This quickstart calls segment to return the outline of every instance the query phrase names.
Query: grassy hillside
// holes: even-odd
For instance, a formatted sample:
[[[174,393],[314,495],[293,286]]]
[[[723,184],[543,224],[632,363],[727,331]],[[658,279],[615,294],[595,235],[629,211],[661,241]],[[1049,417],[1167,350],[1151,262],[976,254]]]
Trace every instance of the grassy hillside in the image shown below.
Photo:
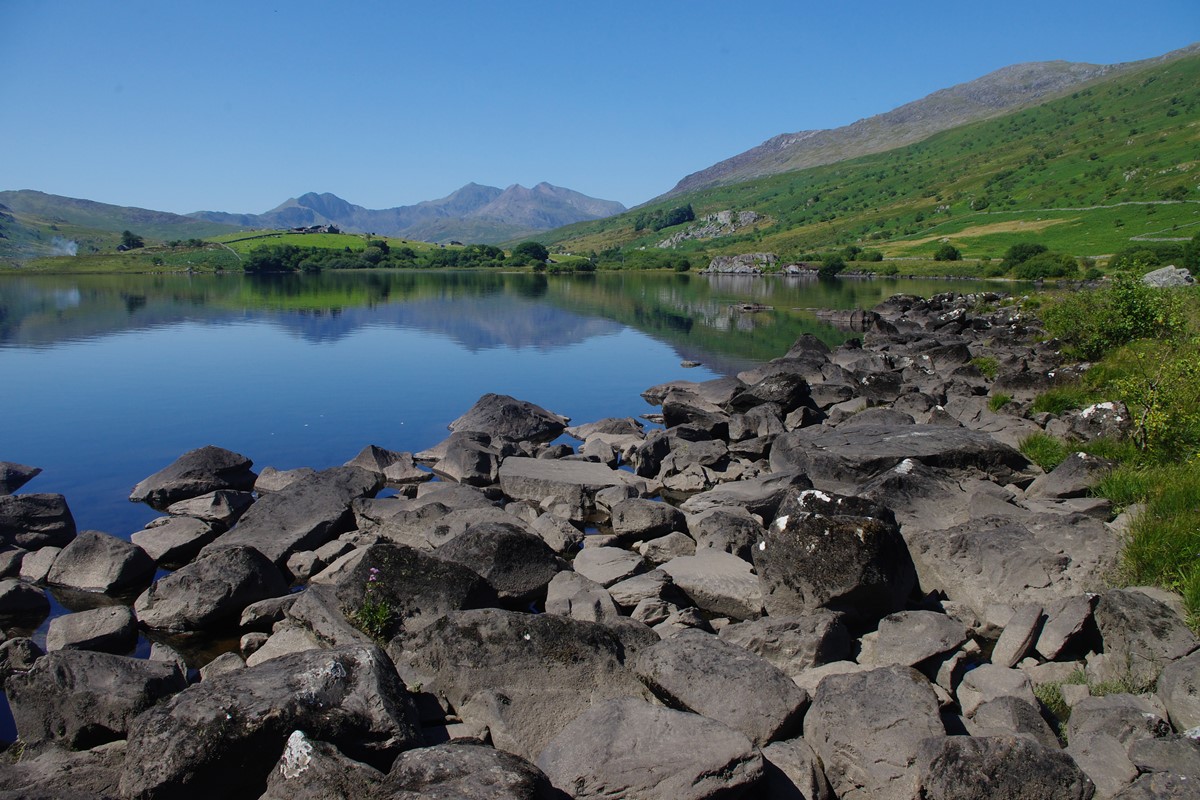
[[[690,203],[698,218],[723,210],[753,210],[764,218],[725,237],[680,242],[677,249],[712,255],[764,250],[789,258],[810,251],[853,244],[880,250],[888,257],[929,258],[943,241],[951,241],[969,257],[998,257],[1013,242],[1037,240],[1054,249],[1082,256],[1111,254],[1138,239],[1188,239],[1200,228],[1200,56],[1192,56],[1119,76],[1034,108],[943,132],[914,145],[849,161],[681,195],[610,219],[565,227],[538,237],[544,244],[570,252],[655,246],[670,235],[688,229],[687,224],[655,232],[634,230],[635,215]]]

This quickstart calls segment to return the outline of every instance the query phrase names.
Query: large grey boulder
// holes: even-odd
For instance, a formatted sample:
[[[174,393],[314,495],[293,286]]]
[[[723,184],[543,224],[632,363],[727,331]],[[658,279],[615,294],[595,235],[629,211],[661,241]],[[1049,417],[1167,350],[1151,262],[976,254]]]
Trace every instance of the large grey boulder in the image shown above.
[[[829,675],[819,684],[804,722],[804,738],[822,759],[827,777],[837,796],[843,800],[866,800],[915,797],[918,786],[918,757],[922,740],[946,735],[938,713],[937,697],[928,680],[909,667],[892,666],[863,672]]]
[[[119,777],[126,750],[121,742],[114,742],[78,752],[55,746],[48,747],[35,755],[28,748],[15,763],[0,765],[0,800],[93,800],[119,797]]]
[[[496,591],[500,599],[523,608],[532,602],[543,600],[547,586],[557,573],[568,567],[538,536],[524,530],[514,521],[510,523],[487,522],[471,526],[435,551],[438,557],[461,564],[483,577]]]
[[[687,523],[690,534],[695,538],[697,550],[710,549],[731,553],[747,561],[752,561],[752,548],[762,539],[764,532],[762,521],[741,506],[711,508],[688,517]]]
[[[633,498],[616,503],[611,510],[611,524],[613,532],[616,536],[628,539],[638,538],[645,539],[654,539],[677,531],[686,532],[687,524],[683,513],[676,508],[665,503],[641,498]]]
[[[59,553],[46,577],[47,584],[67,587],[83,591],[116,594],[142,589],[151,582],[156,568],[154,562],[147,553],[135,544],[98,531],[83,531]]]
[[[376,474],[357,467],[335,467],[298,481],[257,501],[242,517],[234,528],[205,547],[202,552],[206,554],[235,547],[252,546],[283,570],[290,555],[303,550],[314,550],[350,528],[354,519],[349,507],[354,499],[373,495],[383,484]]]
[[[1113,589],[1101,595],[1095,610],[1095,621],[1102,637],[1105,657],[1098,668],[1089,667],[1089,678],[1095,681],[1127,680],[1136,685],[1154,685],[1163,668],[1195,650],[1200,642],[1174,610],[1137,589]]]
[[[1153,288],[1169,288],[1189,286],[1195,284],[1195,279],[1187,269],[1170,265],[1148,272],[1142,276],[1142,283]]]
[[[265,792],[257,800],[326,800],[330,798],[357,798],[377,795],[385,773],[361,762],[350,759],[329,743],[308,738],[302,730],[296,730],[291,733],[275,767],[270,771]]]
[[[220,526],[223,531],[232,526],[253,503],[255,499],[253,493],[245,491],[218,490],[206,494],[173,503],[166,510],[168,514],[202,520]]]
[[[16,579],[0,580],[0,627],[20,626],[21,627],[35,628],[50,614],[50,604],[45,594],[41,589]]]
[[[1022,517],[993,515],[979,517],[944,530],[925,530],[906,524],[905,534],[923,591],[941,590],[951,599],[968,605],[980,619],[987,619],[991,606],[1006,606],[1010,609],[1033,601],[1046,607],[1063,598],[1083,594],[1103,587],[1117,562],[1121,543],[1117,532],[1104,523],[1081,514],[1032,514]]]
[[[1139,770],[1129,756],[1134,743],[1156,739],[1170,734],[1170,726],[1160,715],[1160,710],[1145,697],[1127,694],[1115,694],[1105,696],[1084,698],[1073,706],[1067,728],[1068,752],[1097,786],[1097,793],[1105,797],[1111,797],[1137,778]]]
[[[555,575],[548,585],[545,606],[545,612],[588,622],[606,622],[618,619],[620,615],[613,598],[603,586],[574,571],[566,570]]]
[[[703,513],[710,509],[726,507],[739,507],[764,520],[774,519],[780,504],[795,489],[813,488],[807,477],[798,472],[776,472],[750,479],[725,483],[690,497],[679,506],[688,515]]]
[[[423,800],[427,798],[460,798],[472,800],[556,800],[560,797],[545,774],[529,761],[509,753],[469,741],[454,742],[406,751],[398,757],[383,783],[384,796],[392,800]]]
[[[390,486],[401,486],[420,483],[432,479],[432,473],[418,468],[412,453],[392,451],[373,445],[369,445],[343,466],[360,467],[377,474]]]
[[[135,611],[141,624],[152,629],[179,632],[215,630],[236,625],[244,608],[251,603],[286,594],[287,585],[277,568],[264,556],[252,547],[238,547],[219,551],[203,557],[158,580],[136,599]]]
[[[670,707],[694,712],[719,721],[744,734],[757,746],[798,734],[808,702],[807,693],[797,687],[787,675],[757,654],[691,628],[641,651],[634,664],[635,674]]]
[[[511,441],[547,442],[557,437],[564,431],[569,419],[551,412],[530,402],[517,400],[507,395],[488,393],[479,398],[471,409],[449,424],[450,431],[483,433],[496,438]]]
[[[1004,697],[1014,697],[1032,705],[1037,703],[1030,678],[1024,671],[989,663],[980,665],[968,671],[963,677],[957,688],[957,697],[964,716],[971,717],[982,704]]]
[[[780,436],[773,445],[770,457],[771,469],[776,472],[788,471],[806,473],[818,488],[849,493],[861,482],[908,459],[932,467],[955,470],[978,469],[1003,485],[1029,468],[1029,461],[1015,449],[982,432],[942,425],[885,425],[828,428],[824,426],[805,428]]]
[[[412,632],[429,625],[449,612],[490,606],[496,603],[496,593],[483,577],[464,565],[410,548],[385,542],[365,548],[356,564],[336,582],[336,596],[343,613],[351,619],[369,597],[376,603],[385,604],[392,612],[382,631],[384,638],[390,638],[401,631]]]
[[[132,612],[127,606],[107,606],[64,615],[51,620],[46,636],[46,651],[69,649],[87,650],[122,655],[130,653],[135,647],[137,640],[137,625]]]
[[[1081,452],[1076,452],[1071,454],[1050,472],[1039,476],[1024,490],[1028,498],[1073,498],[1086,496],[1114,466],[1113,462]]]
[[[501,447],[492,445],[492,437],[486,434],[465,431],[452,434],[436,448],[442,453],[432,468],[438,476],[465,485],[483,487],[496,483],[501,459]]]
[[[1066,753],[1021,737],[993,736],[953,736],[926,740],[921,751],[920,786],[922,800],[1025,800],[1029,798],[1044,798],[1058,800],[1090,800],[1096,790],[1092,782]]]
[[[1156,693],[1166,707],[1171,721],[1177,731],[1188,731],[1200,727],[1200,650],[1194,652],[1164,667],[1158,679]]]
[[[832,791],[825,776],[822,764],[810,745],[799,737],[788,741],[775,742],[761,749],[765,768],[763,781],[759,791],[770,800],[832,800]]]
[[[42,472],[41,468],[19,464],[14,462],[0,461],[0,495],[9,495],[16,491]]]
[[[1057,749],[1060,745],[1055,735],[1039,711],[1037,707],[1020,698],[1011,696],[1003,696],[981,704],[976,710],[972,718],[966,722],[967,729],[972,736],[1024,736],[1046,747]]]
[[[594,510],[596,493],[608,487],[633,487],[641,494],[647,491],[644,482],[631,473],[593,462],[553,460],[522,457],[511,457],[504,460],[499,469],[499,479],[502,492],[516,500],[528,500],[569,520],[582,522]]]
[[[641,556],[637,554],[619,547],[589,547],[582,549],[574,559],[573,566],[576,572],[603,586],[608,587],[646,571],[647,567]]]
[[[534,615],[490,609],[449,613],[421,630],[399,636],[388,647],[406,683],[416,684],[445,699],[464,721],[487,724],[496,747],[532,759],[571,720],[596,702],[615,697],[650,697],[648,692],[624,664],[624,644],[609,627],[546,614]]]
[[[187,687],[185,679],[177,665],[80,650],[59,650],[37,660],[28,672],[13,675],[6,681],[6,690],[19,736],[30,745],[52,741],[74,749],[86,749],[105,742],[124,738],[132,719],[160,700]]]
[[[726,625],[718,632],[721,640],[734,644],[762,657],[792,678],[814,667],[848,658],[851,650],[851,637],[839,614],[822,608],[804,617],[769,617]]]
[[[699,608],[714,614],[740,620],[754,619],[762,615],[763,595],[759,578],[750,564],[731,554],[711,549],[699,552],[694,556],[677,557],[661,565],[661,569],[669,575],[675,585]]]
[[[745,736],[703,716],[665,708],[634,698],[618,698],[594,705],[570,722],[543,750],[535,761],[556,787],[578,800],[625,797],[643,800],[714,800],[747,796],[763,775],[762,758]]]
[[[210,522],[189,517],[158,517],[141,530],[133,533],[130,538],[133,543],[144,550],[156,563],[169,568],[181,566],[196,557],[206,545],[214,540],[224,531]]]
[[[173,503],[221,489],[231,489],[237,491],[252,491],[257,477],[251,470],[253,462],[244,456],[222,448],[210,445],[187,452],[166,467],[142,480],[131,490],[130,501],[145,502],[155,508],[163,510]]]
[[[159,797],[192,798],[259,797],[292,732],[300,728],[338,747],[347,756],[384,770],[400,752],[421,744],[415,704],[400,682],[389,659],[376,647],[350,647],[290,654],[247,669],[233,671],[195,685],[139,716],[129,730],[127,757],[120,784],[123,797]]]
[[[820,608],[839,610],[858,619],[877,619],[903,607],[914,587],[916,578],[908,548],[894,522],[873,516],[831,515],[801,511],[787,514],[781,506],[780,514],[767,529],[763,541],[753,553],[763,593],[764,604],[771,616],[801,616]]]
[[[63,547],[76,536],[76,524],[63,495],[38,493],[19,495],[0,495],[0,543],[29,550],[35,550],[46,546]]]
[[[936,656],[955,650],[967,640],[967,629],[962,622],[945,614],[923,610],[894,612],[880,620],[876,633],[863,637],[862,652],[858,660],[862,664],[873,666],[887,666],[892,665],[915,666]]]

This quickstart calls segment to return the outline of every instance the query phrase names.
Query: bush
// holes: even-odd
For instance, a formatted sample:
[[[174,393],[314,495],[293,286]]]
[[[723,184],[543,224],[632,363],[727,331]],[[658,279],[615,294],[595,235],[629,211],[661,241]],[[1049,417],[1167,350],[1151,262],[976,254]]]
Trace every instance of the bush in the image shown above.
[[[825,255],[822,259],[822,265],[818,271],[819,277],[830,278],[837,275],[845,269],[845,262],[843,258],[840,254],[833,253]]]
[[[1115,279],[1112,286],[1092,291],[1083,291],[1059,297],[1043,311],[1042,318],[1049,332],[1061,340],[1078,355],[1089,360],[1099,359],[1108,351],[1139,338],[1156,338],[1173,336],[1182,329],[1183,321],[1179,305],[1169,291],[1146,286],[1137,278],[1125,274]]]
[[[1068,255],[1047,252],[1043,252],[1028,259],[1015,266],[1013,270],[1014,277],[1020,280],[1036,280],[1048,278],[1059,278],[1071,276],[1076,274],[1078,266],[1074,258]]]
[[[961,260],[961,251],[948,242],[943,244],[935,251],[934,258],[935,261],[957,261]]]
[[[1020,243],[1010,246],[1006,252],[1002,263],[1006,272],[1011,270],[1020,264],[1037,255],[1047,252],[1048,248],[1040,243]]]

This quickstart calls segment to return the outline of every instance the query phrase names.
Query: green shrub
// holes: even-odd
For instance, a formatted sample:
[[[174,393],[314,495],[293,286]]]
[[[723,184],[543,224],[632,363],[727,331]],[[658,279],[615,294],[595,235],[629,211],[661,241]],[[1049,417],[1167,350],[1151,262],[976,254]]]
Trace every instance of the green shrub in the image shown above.
[[[1064,342],[1073,352],[1086,359],[1099,359],[1108,351],[1139,338],[1161,338],[1177,335],[1182,329],[1183,321],[1178,301],[1171,291],[1148,287],[1130,274],[1117,277],[1110,287],[1089,291],[1081,291],[1059,297],[1043,310],[1042,319],[1049,332]]]
[[[1064,386],[1050,389],[1038,395],[1034,400],[1030,408],[1031,412],[1035,413],[1048,412],[1059,416],[1066,411],[1084,408],[1092,402],[1090,392],[1081,386]]]
[[[1009,395],[1004,393],[999,393],[989,397],[988,404],[989,409],[994,412],[998,412],[1012,401],[1013,398]]]
[[[934,255],[934,261],[956,261],[961,260],[962,255],[960,250],[947,242],[939,246]]]
[[[1059,278],[1073,276],[1078,272],[1078,265],[1075,259],[1069,255],[1045,252],[1034,256],[1013,267],[1013,276],[1021,280],[1035,280],[1049,278]]]
[[[1059,439],[1044,433],[1034,433],[1020,441],[1019,451],[1045,471],[1049,472],[1062,463],[1070,453],[1066,443]]]

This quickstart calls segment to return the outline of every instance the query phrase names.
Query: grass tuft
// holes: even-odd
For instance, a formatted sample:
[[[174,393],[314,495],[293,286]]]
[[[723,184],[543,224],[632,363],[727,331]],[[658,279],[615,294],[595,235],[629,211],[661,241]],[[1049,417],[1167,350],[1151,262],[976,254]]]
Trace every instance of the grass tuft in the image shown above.
[[[1034,433],[1020,441],[1019,451],[1048,473],[1064,461],[1071,451],[1065,442],[1057,438],[1044,433]]]

